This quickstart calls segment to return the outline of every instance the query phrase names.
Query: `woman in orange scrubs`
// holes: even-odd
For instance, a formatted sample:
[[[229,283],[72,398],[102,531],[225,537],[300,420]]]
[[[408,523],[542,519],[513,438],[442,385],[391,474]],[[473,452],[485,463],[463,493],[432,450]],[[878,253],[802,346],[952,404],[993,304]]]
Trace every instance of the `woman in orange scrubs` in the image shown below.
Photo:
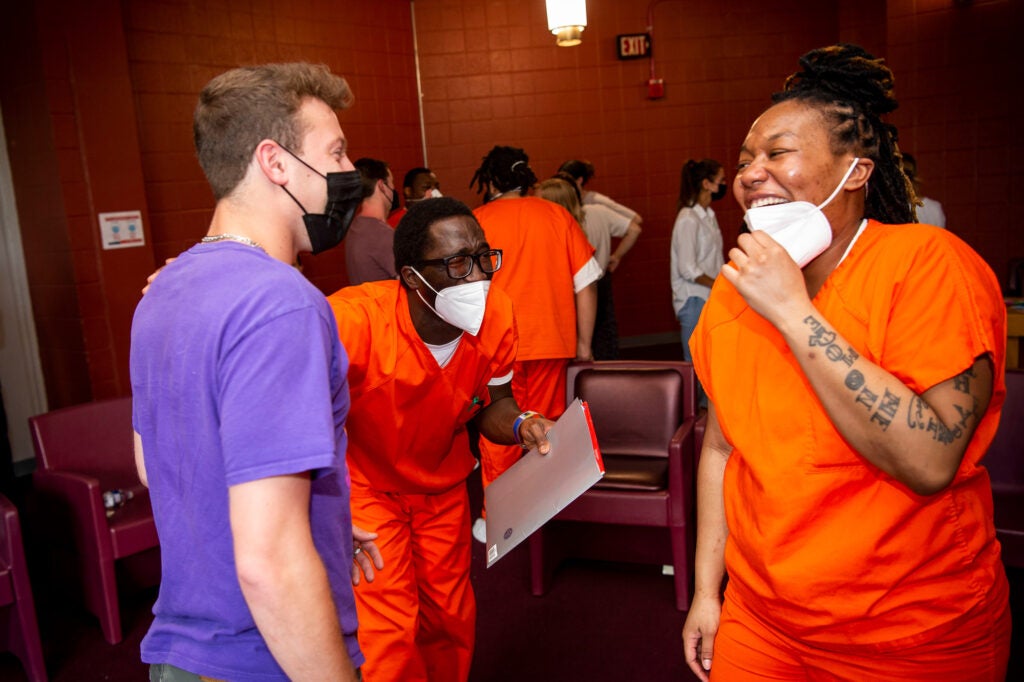
[[[952,233],[913,223],[913,191],[901,169],[894,129],[879,118],[895,109],[890,69],[858,47],[841,45],[809,52],[770,108],[753,123],[741,149],[734,190],[753,232],[741,236],[715,284],[691,343],[695,366],[711,400],[698,478],[698,535],[695,597],[682,633],[687,663],[701,679],[726,680],[1003,680],[1009,652],[1010,621],[1007,584],[994,531],[989,477],[980,462],[996,430],[1004,397],[1005,310],[996,278],[980,257]],[[725,571],[730,577],[722,600],[721,587]]]

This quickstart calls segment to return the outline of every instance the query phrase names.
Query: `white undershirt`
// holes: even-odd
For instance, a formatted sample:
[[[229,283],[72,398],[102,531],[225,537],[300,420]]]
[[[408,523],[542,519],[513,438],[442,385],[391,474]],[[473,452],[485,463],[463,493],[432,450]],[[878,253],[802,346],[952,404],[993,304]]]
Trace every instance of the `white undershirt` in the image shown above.
[[[460,335],[450,342],[439,345],[424,343],[433,356],[440,367],[445,367],[450,361],[456,351],[463,336],[461,333]],[[497,386],[509,383],[514,373],[510,371],[506,376],[493,378],[488,383],[489,386]]]
[[[448,343],[438,345],[425,343],[426,346],[434,357],[440,367],[445,367],[450,361],[458,347],[463,335],[461,334]]]

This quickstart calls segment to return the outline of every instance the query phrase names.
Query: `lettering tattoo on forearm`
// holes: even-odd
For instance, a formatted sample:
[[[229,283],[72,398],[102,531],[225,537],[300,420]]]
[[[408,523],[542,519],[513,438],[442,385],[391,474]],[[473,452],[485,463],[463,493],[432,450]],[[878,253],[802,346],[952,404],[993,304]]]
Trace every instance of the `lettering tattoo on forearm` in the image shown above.
[[[898,412],[901,401],[900,397],[886,389],[881,396],[865,385],[865,376],[859,371],[852,368],[845,378],[845,386],[855,393],[855,401],[870,412],[870,421],[878,424],[884,431],[888,429]],[[824,347],[825,357],[832,362],[840,362],[851,368],[860,355],[851,347],[847,347],[845,351],[836,343],[837,334],[813,316],[806,316],[803,321],[812,330],[808,340],[809,347]]]
[[[851,367],[860,355],[850,346],[844,351],[836,342],[837,334],[813,316],[808,316],[802,321],[812,330],[807,342],[810,348],[824,348],[826,358],[832,362],[841,362],[851,368],[844,379],[845,386],[855,394],[855,403],[865,408],[870,414],[870,421],[878,424],[884,432],[897,416],[902,401],[899,396],[884,388],[882,395],[866,386],[866,379],[862,372]],[[967,432],[972,419],[976,422],[981,416],[977,399],[971,393],[972,380],[977,378],[973,366],[953,378],[953,388],[970,398],[970,405],[953,404],[961,418],[949,428],[937,417],[931,407],[916,395],[910,400],[907,416],[907,423],[910,428],[927,431],[935,441],[946,444],[954,442]]]
[[[870,413],[870,421],[877,423],[883,431],[887,430],[897,413],[901,402],[900,397],[886,389],[881,397],[865,385],[865,377],[859,370],[851,370],[847,375],[844,382],[846,387],[856,393],[855,398],[856,403],[865,407]]]
[[[860,355],[852,348],[848,346],[845,351],[835,342],[836,332],[828,329],[813,316],[808,316],[802,321],[811,328],[812,332],[808,340],[809,348],[820,347],[824,348],[826,358],[833,362],[841,362],[851,368]]]

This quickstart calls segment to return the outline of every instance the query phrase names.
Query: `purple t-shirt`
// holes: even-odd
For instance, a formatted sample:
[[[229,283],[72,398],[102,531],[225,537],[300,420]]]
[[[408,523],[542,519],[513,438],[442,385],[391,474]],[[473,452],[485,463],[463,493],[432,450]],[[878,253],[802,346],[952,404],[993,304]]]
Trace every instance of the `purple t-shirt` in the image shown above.
[[[335,320],[324,296],[295,270],[255,248],[232,242],[196,245],[164,269],[138,305],[132,326],[131,361],[134,428],[142,437],[148,479],[162,555],[162,579],[151,628],[142,643],[143,662],[168,663],[201,675],[230,680],[286,680],[256,627],[238,583],[229,521],[228,486],[280,475],[312,471],[310,514],[314,542],[327,570],[349,653],[356,667],[364,662],[356,640],[357,620],[349,571],[353,555],[344,423],[349,408],[348,359],[339,341]]]

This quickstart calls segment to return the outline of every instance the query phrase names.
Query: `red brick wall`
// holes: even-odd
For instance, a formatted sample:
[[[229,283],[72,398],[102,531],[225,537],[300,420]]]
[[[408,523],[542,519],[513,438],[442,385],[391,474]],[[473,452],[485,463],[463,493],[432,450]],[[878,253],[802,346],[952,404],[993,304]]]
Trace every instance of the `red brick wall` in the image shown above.
[[[589,158],[598,173],[590,186],[637,210],[644,218],[642,237],[615,275],[615,298],[621,336],[675,333],[678,328],[671,305],[668,250],[676,209],[681,165],[689,158],[714,158],[724,164],[729,178],[744,134],[806,49],[837,40],[837,10],[829,4],[784,0],[772,3],[665,0],[653,7],[653,36],[656,76],[665,80],[665,98],[647,100],[648,60],[621,61],[616,58],[615,35],[647,30],[646,4],[599,0],[587,2],[589,23],[580,46],[560,49],[547,29],[543,0],[415,2],[424,96],[428,157],[446,192],[475,205],[480,200],[467,186],[482,157],[495,143],[524,147],[539,178],[548,177],[568,158]],[[737,236],[742,214],[731,197],[714,204],[727,244]]]
[[[27,4],[3,30],[5,74],[0,86],[13,177],[41,358],[50,406],[127,393],[128,328],[141,282],[154,265],[149,249],[101,250],[96,213],[129,209],[146,209],[121,22],[119,2],[105,0],[84,4],[53,0]]]
[[[447,193],[477,204],[468,183],[481,158],[495,143],[525,147],[539,176],[549,176],[566,157],[587,157],[598,167],[593,187],[642,212],[645,234],[615,277],[620,330],[627,338],[675,333],[668,281],[668,248],[682,163],[688,158],[715,157],[730,171],[747,128],[805,50],[839,40],[858,41],[889,60],[897,74],[901,144],[917,154],[928,193],[945,204],[951,227],[982,253],[1002,278],[1009,257],[1024,255],[1024,235],[1010,223],[1022,200],[1015,190],[1022,140],[1011,127],[1011,114],[1021,110],[1021,61],[1010,53],[1024,0],[843,0],[837,4],[789,0],[772,3],[662,0],[653,6],[655,74],[666,81],[666,97],[655,101],[645,98],[650,62],[616,60],[614,36],[647,30],[647,4],[606,0],[589,0],[589,24],[579,48],[557,48],[546,28],[543,0],[392,0],[333,2],[327,0],[186,2],[179,0],[39,0],[11,6],[0,24],[0,55],[7,66],[0,76],[0,93],[47,391],[52,407],[128,392],[127,340],[137,289],[154,264],[190,245],[204,232],[214,204],[193,156],[189,118],[197,93],[210,76],[235,65],[273,60],[320,60],[351,80],[357,103],[340,117],[355,157],[367,154],[390,162],[397,178],[422,161],[412,29],[415,14],[422,71],[428,157]],[[96,213],[129,208],[142,209],[148,232],[147,248],[105,252],[99,248]],[[344,284],[343,252],[308,259],[305,272],[326,292]],[[728,244],[735,240],[742,212],[729,198],[715,205]]]
[[[1016,51],[1020,28],[1024,25],[1024,3],[1020,0],[976,0],[970,3],[933,0],[889,0],[888,5],[888,59],[897,76],[897,92],[901,105],[893,119],[901,131],[900,147],[914,153],[923,182],[922,192],[942,202],[950,229],[974,247],[994,269],[1001,281],[1006,281],[1009,258],[1024,256],[1024,231],[1019,228],[1019,217],[1024,209],[1024,194],[1020,190],[1024,144],[1019,121],[1024,105],[1024,62]]]
[[[410,7],[406,0],[379,0],[373,3],[289,2],[234,0],[218,3],[160,3],[149,0],[127,0],[123,5],[129,64],[139,120],[141,152],[156,256],[159,262],[192,245],[206,231],[215,202],[192,151],[191,113],[198,93],[213,76],[237,65],[296,60],[324,63],[347,78],[356,98],[354,106],[341,114],[341,123],[350,144],[350,157],[370,156],[390,163],[399,179],[407,168],[422,164]],[[346,284],[343,250],[339,249],[303,259],[305,274],[327,293]]]
[[[397,172],[422,163],[410,5],[404,0],[378,0],[372,3],[337,3],[315,0],[285,2],[232,0],[217,3],[98,0],[86,4],[62,0],[17,3],[0,27],[5,68],[0,80],[0,92],[41,357],[50,408],[129,393],[128,363],[130,323],[141,285],[156,264],[188,247],[205,233],[214,202],[193,154],[190,116],[200,89],[214,75],[237,65],[274,61],[321,61],[348,78],[356,97],[355,105],[341,116],[353,158],[367,154],[391,162]],[[141,209],[147,233],[146,247],[103,252],[99,244],[97,213]],[[326,292],[345,284],[343,251],[304,260],[306,274]]]
[[[977,248],[1003,280],[1008,258],[1024,255],[1024,233],[1009,222],[1019,209],[1021,193],[1012,191],[1022,138],[1011,131],[1010,114],[1021,110],[1023,61],[1011,53],[1014,29],[1024,25],[1022,0],[956,2],[945,0],[848,0],[833,4],[790,0],[774,3],[661,0],[653,5],[655,74],[665,80],[666,97],[652,102],[644,97],[650,62],[616,60],[615,35],[645,31],[648,5],[607,0],[588,1],[589,25],[578,48],[558,48],[546,28],[543,1],[455,0],[416,3],[429,158],[447,192],[475,204],[479,199],[466,187],[479,161],[494,143],[525,147],[538,176],[549,176],[566,157],[590,158],[598,169],[592,186],[640,212],[645,218],[643,237],[616,274],[616,300],[621,335],[638,336],[675,331],[668,280],[668,251],[681,165],[687,158],[711,157],[722,161],[729,176],[745,131],[806,50],[836,41],[858,42],[888,61],[895,71],[901,107],[893,121],[900,127],[902,147],[916,152],[928,195],[944,202],[951,229]],[[743,215],[730,198],[714,205],[728,245],[735,239]]]

